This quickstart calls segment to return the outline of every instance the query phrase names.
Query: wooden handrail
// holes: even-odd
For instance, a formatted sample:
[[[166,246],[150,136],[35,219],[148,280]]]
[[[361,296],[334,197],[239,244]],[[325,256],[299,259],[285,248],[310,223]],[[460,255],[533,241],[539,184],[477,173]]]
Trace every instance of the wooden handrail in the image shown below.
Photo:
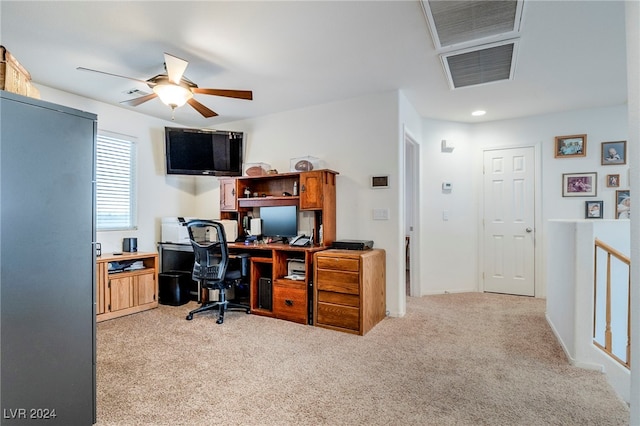
[[[595,241],[595,245],[603,249],[612,255],[628,265],[631,263],[630,258],[614,248],[596,238]]]
[[[594,344],[605,352],[615,360],[630,369],[630,361],[631,357],[630,350],[630,335],[631,331],[630,310],[630,292],[631,286],[630,273],[628,274],[627,291],[627,335],[625,361],[613,354],[612,347],[611,311],[612,307],[611,286],[611,258],[614,257],[626,265],[630,268],[630,258],[614,248],[595,238],[594,263],[594,301],[593,324],[593,332]],[[605,319],[604,346],[595,340],[597,303],[597,279],[598,275],[597,270],[597,261],[598,247],[607,253],[606,274],[605,301]]]

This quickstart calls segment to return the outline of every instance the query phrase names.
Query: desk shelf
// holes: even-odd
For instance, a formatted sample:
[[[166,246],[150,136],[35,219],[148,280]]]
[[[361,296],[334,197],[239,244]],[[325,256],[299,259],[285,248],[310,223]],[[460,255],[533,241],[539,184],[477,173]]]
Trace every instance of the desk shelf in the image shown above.
[[[238,204],[240,208],[266,207],[267,206],[278,206],[299,205],[299,197],[295,196],[269,196],[267,197],[262,197],[238,198]]]

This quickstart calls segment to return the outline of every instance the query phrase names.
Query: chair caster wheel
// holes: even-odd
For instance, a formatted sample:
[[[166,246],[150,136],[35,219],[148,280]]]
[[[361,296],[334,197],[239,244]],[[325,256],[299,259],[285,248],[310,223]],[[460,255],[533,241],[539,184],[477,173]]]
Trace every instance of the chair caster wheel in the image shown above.
[[[246,314],[250,314],[251,312],[250,308],[249,310],[248,308],[246,311]]]
[[[221,318],[217,319],[216,323],[218,324],[222,324],[223,323],[223,319],[219,319]]]
[[[191,314],[190,314],[186,316],[186,320],[191,320],[193,319],[193,315]]]

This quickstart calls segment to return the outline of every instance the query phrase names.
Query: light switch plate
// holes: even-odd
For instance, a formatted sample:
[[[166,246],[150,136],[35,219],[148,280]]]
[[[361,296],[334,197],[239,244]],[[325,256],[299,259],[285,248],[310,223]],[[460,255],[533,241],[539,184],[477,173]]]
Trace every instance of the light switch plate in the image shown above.
[[[389,220],[389,209],[373,209],[373,219],[376,220]]]

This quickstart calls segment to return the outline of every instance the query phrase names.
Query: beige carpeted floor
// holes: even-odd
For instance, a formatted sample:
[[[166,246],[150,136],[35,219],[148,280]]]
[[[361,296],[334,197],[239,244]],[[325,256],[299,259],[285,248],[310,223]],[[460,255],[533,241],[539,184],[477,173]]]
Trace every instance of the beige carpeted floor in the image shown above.
[[[168,306],[98,324],[98,425],[207,425],[224,424],[265,425],[628,425],[628,406],[610,388],[602,374],[569,366],[544,318],[545,301],[532,298],[476,293],[409,298],[405,318],[387,318],[363,337],[231,311],[221,327],[209,313],[187,321],[183,317],[195,303],[177,307]]]

